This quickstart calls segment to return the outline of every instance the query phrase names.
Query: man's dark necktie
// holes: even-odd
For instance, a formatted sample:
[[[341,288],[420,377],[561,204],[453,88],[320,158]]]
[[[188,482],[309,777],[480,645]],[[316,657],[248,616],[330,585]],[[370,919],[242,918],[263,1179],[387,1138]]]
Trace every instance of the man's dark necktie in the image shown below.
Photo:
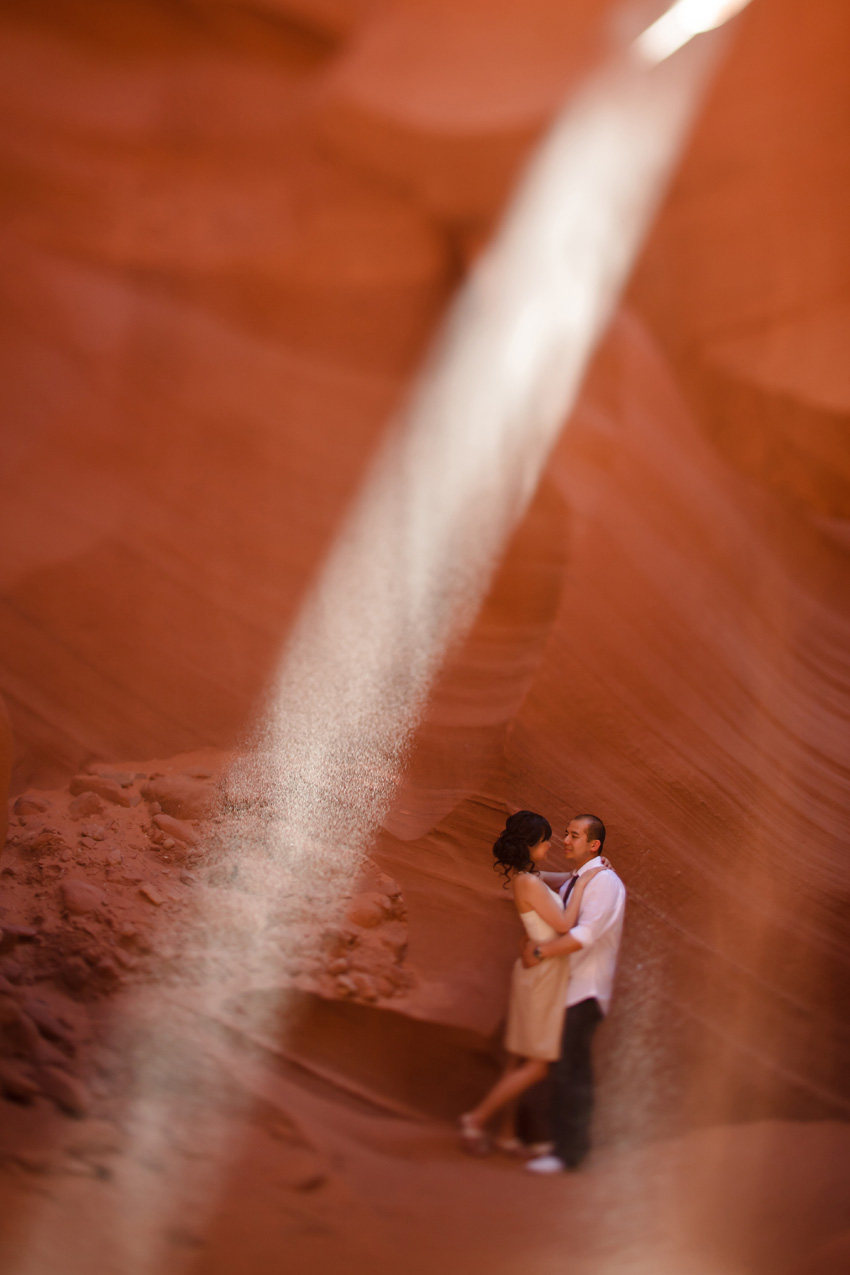
[[[578,872],[570,879],[563,897],[563,903],[565,908],[570,896],[570,895],[578,880]]]

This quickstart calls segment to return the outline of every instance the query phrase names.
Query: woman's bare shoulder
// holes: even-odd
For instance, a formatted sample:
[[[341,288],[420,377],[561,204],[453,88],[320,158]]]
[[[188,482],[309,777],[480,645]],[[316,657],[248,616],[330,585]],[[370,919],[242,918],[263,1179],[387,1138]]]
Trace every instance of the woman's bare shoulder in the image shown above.
[[[517,874],[513,879],[515,896],[528,898],[537,896],[546,891],[546,887],[542,880],[535,874],[528,872]]]

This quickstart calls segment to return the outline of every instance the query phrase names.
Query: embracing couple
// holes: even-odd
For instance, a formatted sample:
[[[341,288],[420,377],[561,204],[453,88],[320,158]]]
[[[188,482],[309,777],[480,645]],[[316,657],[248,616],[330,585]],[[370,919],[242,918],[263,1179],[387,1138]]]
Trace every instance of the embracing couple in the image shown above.
[[[486,1125],[499,1112],[503,1113],[502,1130],[494,1145],[509,1151],[521,1150],[512,1128],[517,1099],[551,1072],[552,1088],[550,1127],[552,1152],[525,1161],[525,1169],[543,1175],[577,1168],[588,1151],[593,1102],[592,1043],[594,1032],[609,1008],[625,909],[625,888],[603,855],[605,825],[595,815],[581,814],[571,818],[563,841],[568,873],[541,871],[553,835],[547,819],[531,811],[520,811],[510,817],[493,847],[496,869],[503,872],[527,934],[522,953],[513,970],[505,1045],[510,1058],[504,1075],[475,1108],[460,1118],[462,1146],[474,1154],[486,1154],[492,1143]]]

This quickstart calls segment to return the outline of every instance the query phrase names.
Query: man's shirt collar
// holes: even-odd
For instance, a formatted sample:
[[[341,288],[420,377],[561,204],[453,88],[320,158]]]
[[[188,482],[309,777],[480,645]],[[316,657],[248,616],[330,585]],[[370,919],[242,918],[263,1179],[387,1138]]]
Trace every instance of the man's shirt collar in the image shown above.
[[[591,870],[602,866],[602,855],[597,855],[586,863],[572,875],[579,876]]]

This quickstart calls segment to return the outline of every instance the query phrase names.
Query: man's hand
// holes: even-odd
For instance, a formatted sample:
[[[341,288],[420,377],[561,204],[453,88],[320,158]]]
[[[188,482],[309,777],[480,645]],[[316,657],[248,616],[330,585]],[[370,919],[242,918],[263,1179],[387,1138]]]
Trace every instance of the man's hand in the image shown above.
[[[525,968],[531,968],[541,963],[539,959],[534,956],[535,943],[530,939],[526,939],[523,945],[521,956],[522,963]]]

